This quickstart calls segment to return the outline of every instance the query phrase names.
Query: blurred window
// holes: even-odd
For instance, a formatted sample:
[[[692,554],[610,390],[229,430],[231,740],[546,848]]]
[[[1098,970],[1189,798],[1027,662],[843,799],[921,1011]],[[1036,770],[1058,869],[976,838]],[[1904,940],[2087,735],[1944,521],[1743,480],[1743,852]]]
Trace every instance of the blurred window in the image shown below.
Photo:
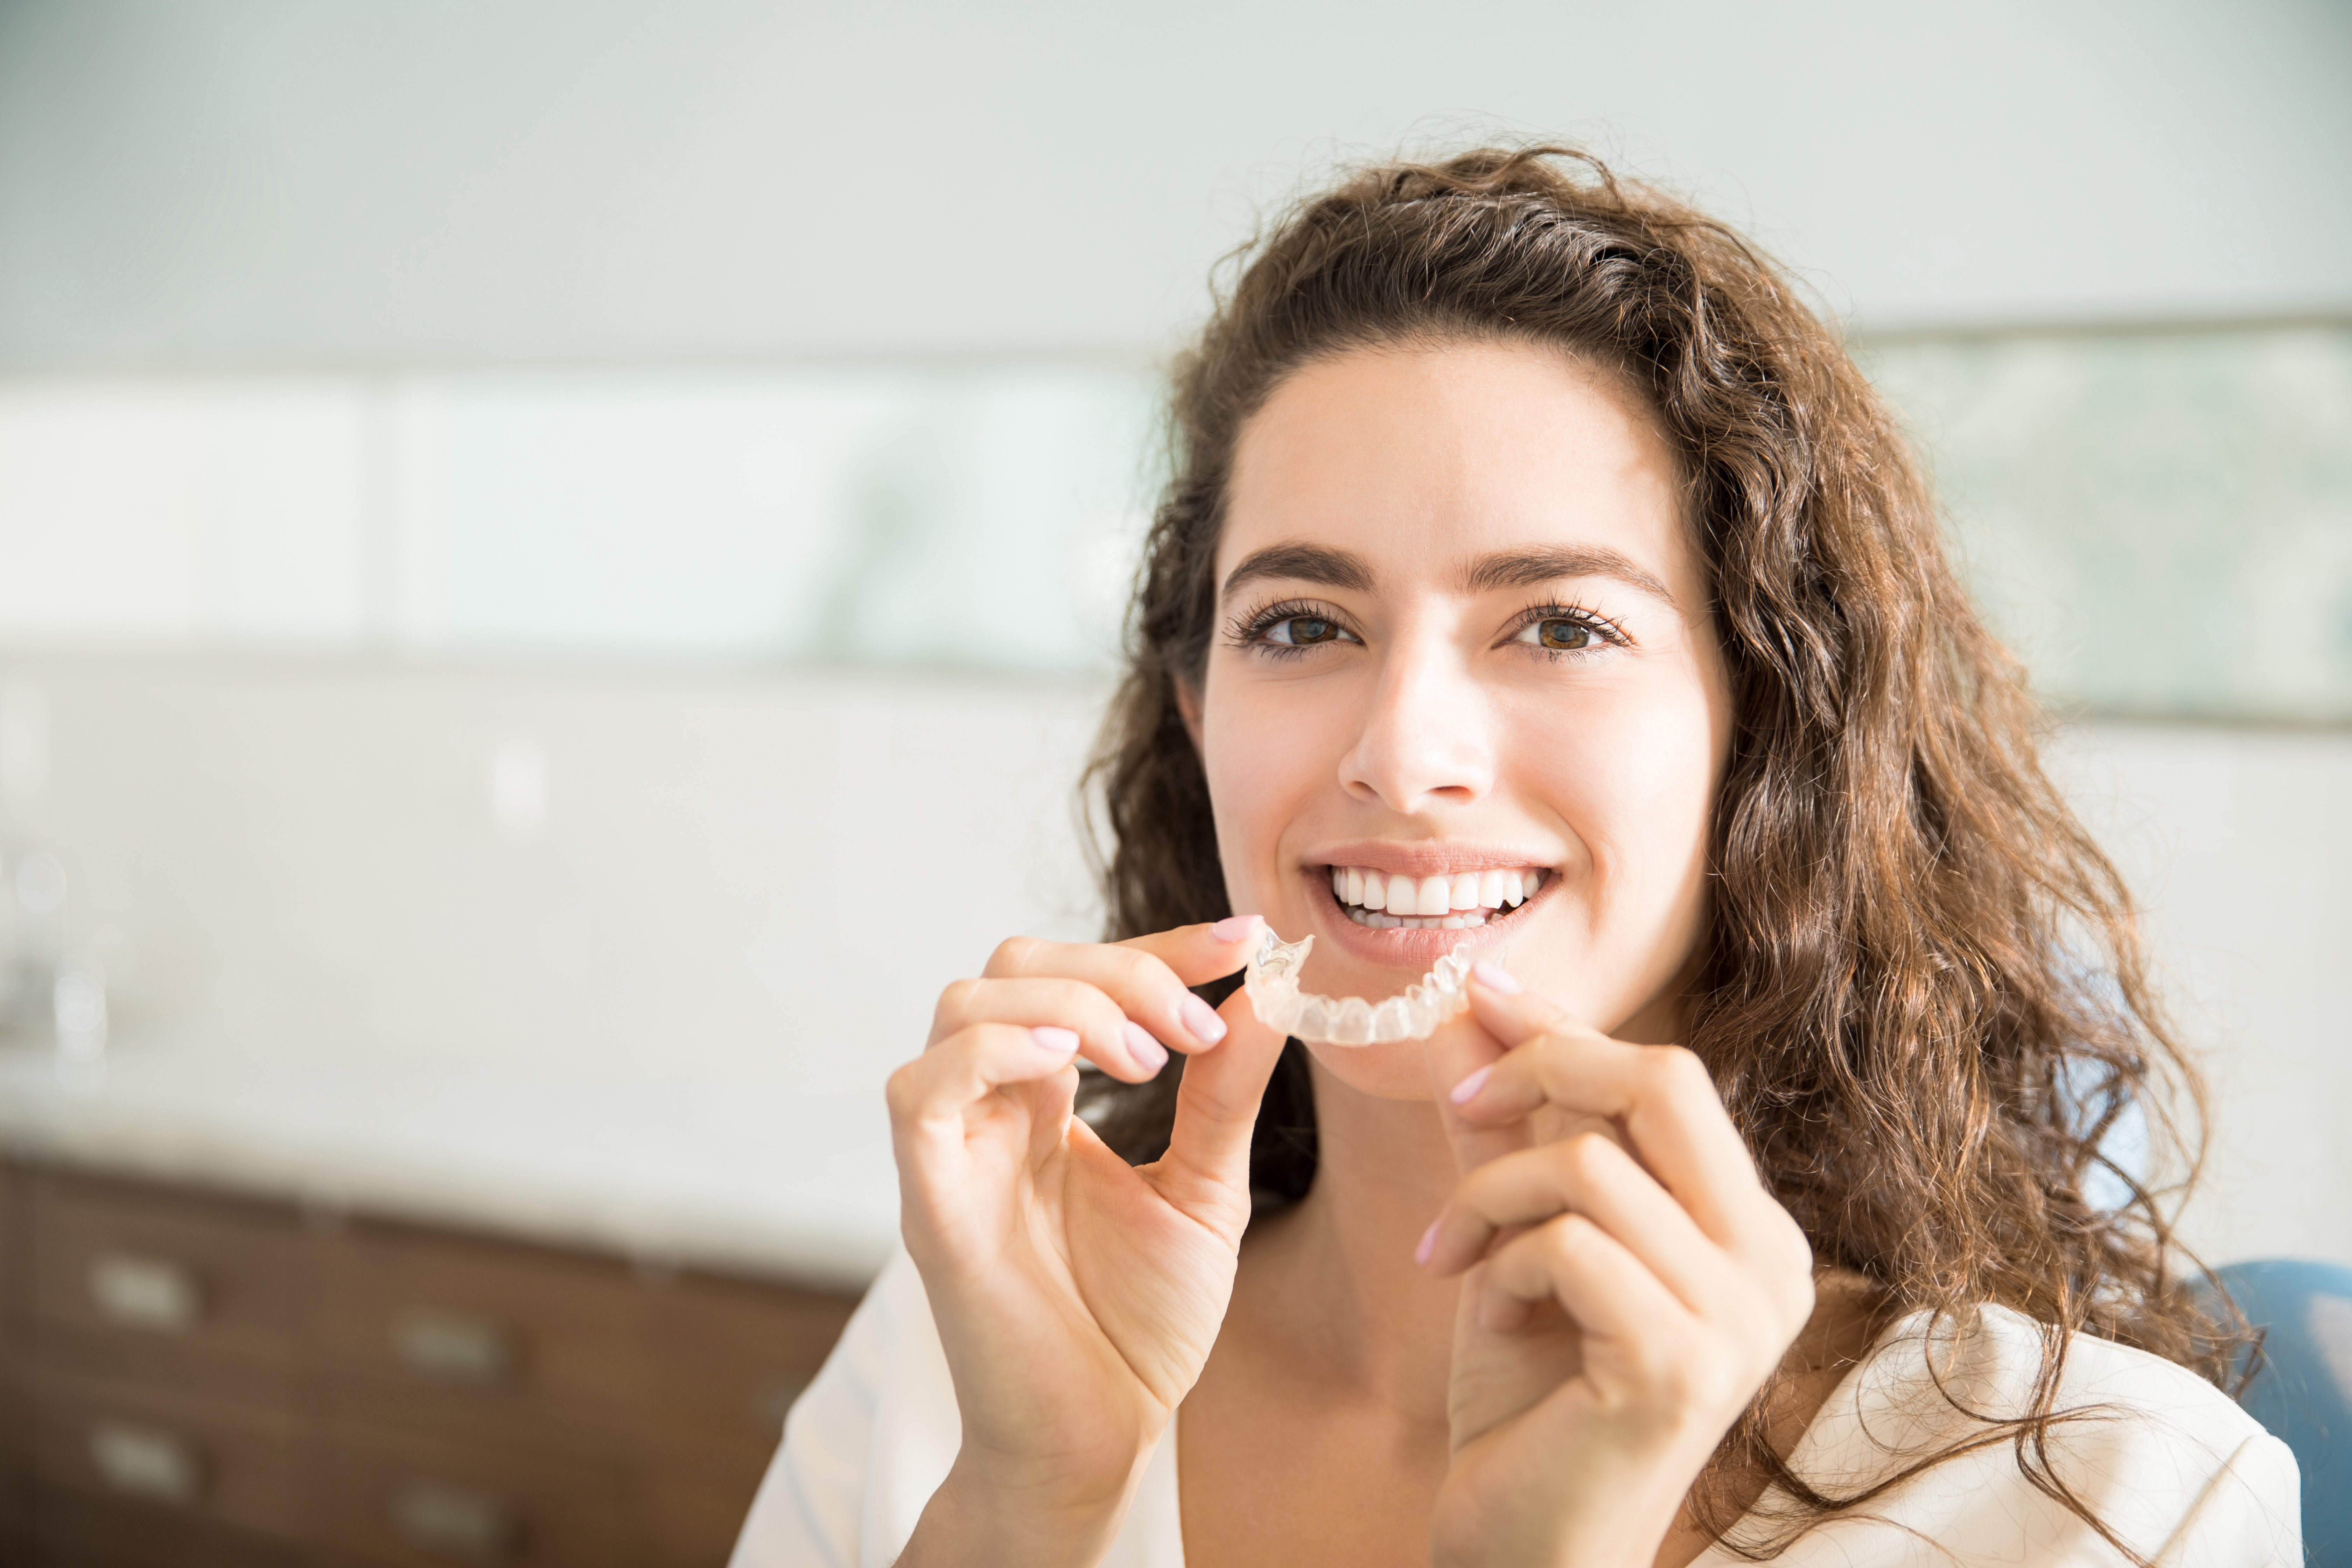
[[[614,663],[878,665],[1034,672],[1094,672],[1108,666],[1156,483],[1157,378],[1140,368],[1046,363],[939,369],[691,370],[110,382],[0,381],[0,647],[226,649]],[[1864,342],[1860,357],[1897,405],[1937,476],[1963,570],[2055,704],[2096,712],[2328,721],[2352,719],[2352,327],[1927,336]]]

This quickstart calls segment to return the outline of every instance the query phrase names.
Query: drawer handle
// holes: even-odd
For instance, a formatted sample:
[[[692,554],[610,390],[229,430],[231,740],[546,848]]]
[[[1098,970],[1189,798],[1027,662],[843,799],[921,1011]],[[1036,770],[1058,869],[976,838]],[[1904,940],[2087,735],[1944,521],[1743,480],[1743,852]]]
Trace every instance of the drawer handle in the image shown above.
[[[102,1481],[116,1492],[149,1500],[185,1506],[195,1501],[202,1489],[202,1468],[195,1447],[184,1439],[169,1433],[126,1424],[101,1421],[90,1426],[88,1440],[90,1456]]]
[[[125,1253],[103,1253],[92,1260],[87,1282],[97,1310],[102,1320],[121,1326],[163,1332],[183,1332],[193,1327],[202,1316],[204,1300],[199,1280],[190,1269],[169,1260]]]
[[[488,1385],[506,1382],[513,1372],[516,1359],[510,1334],[502,1325],[487,1319],[436,1310],[415,1310],[396,1317],[391,1332],[398,1361],[412,1373],[438,1381]]]
[[[510,1507],[495,1496],[433,1480],[416,1479],[394,1487],[388,1504],[394,1529],[403,1540],[425,1552],[466,1561],[498,1562],[511,1558],[521,1538],[519,1524]]]

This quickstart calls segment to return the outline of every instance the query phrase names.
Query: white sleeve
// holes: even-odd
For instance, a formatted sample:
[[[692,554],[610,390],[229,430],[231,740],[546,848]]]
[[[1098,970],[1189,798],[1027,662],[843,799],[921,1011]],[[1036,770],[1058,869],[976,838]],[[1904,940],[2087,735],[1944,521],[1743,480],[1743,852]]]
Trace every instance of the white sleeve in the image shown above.
[[[2263,1434],[2247,1437],[2204,1489],[2154,1560],[2165,1568],[2302,1568],[2305,1561],[2300,1528],[2300,1480],[2297,1464],[2287,1446],[2274,1436]]]
[[[1984,1432],[1974,1413],[2021,1415],[2032,1408],[2042,1365],[2042,1330],[2008,1309],[1986,1308],[1958,1344],[1939,1337],[1932,1361],[1919,1334],[1891,1331],[1824,1406],[1790,1459],[1792,1469],[1830,1496],[1857,1497],[1877,1484],[1887,1489],[1810,1525],[1777,1560],[1780,1568],[2126,1568],[2127,1554],[2022,1471],[2016,1445],[2005,1436],[1979,1448],[1966,1444]],[[2072,1341],[2042,1456],[2054,1478],[2131,1552],[2166,1568],[2302,1568],[2298,1476],[2292,1453],[2210,1384],[2149,1353],[2084,1334]],[[1801,1516],[1776,1494],[1734,1530],[1739,1545],[1757,1545]],[[1701,1557],[1705,1568],[1728,1568],[1741,1558],[1728,1541]],[[1902,1478],[1909,1465],[1933,1459],[1924,1469]]]
[[[950,1379],[918,1272],[903,1250],[893,1257],[857,1309],[830,1356],[788,1416],[782,1442],[762,1481],[730,1559],[730,1568],[888,1568],[902,1552],[926,1503],[946,1476],[960,1445],[960,1423]]]

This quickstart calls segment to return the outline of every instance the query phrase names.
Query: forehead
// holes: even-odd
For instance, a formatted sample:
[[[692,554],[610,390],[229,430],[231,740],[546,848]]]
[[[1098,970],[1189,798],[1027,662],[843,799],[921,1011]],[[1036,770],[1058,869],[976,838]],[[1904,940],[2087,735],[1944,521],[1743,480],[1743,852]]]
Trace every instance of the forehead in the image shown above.
[[[1684,596],[1700,568],[1687,530],[1678,467],[1667,440],[1635,393],[1612,374],[1540,344],[1468,342],[1433,347],[1355,349],[1310,363],[1284,380],[1245,426],[1237,445],[1216,564],[1220,584],[1239,560],[1273,543],[1293,541],[1346,550],[1367,559],[1381,579],[1451,580],[1463,562],[1503,550],[1566,546],[1612,551],[1642,564]]]

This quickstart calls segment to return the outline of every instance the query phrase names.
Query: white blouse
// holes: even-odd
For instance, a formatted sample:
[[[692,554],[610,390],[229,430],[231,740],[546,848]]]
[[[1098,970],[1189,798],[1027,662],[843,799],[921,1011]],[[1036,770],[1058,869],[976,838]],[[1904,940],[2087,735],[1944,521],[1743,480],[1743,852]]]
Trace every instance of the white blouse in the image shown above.
[[[958,1452],[961,1425],[950,1376],[917,1269],[902,1250],[878,1278],[821,1373],[796,1405],[733,1553],[733,1568],[890,1568]],[[2301,1568],[2298,1474],[2291,1452],[2209,1383],[2157,1356],[2084,1334],[2070,1345],[2056,1407],[2085,1412],[2052,1428],[2049,1455],[2058,1474],[2098,1517],[2144,1557],[2172,1568]],[[2020,1568],[2127,1562],[2084,1522],[2025,1479],[2009,1440],[1937,1463],[1853,1511],[1811,1527],[1776,1561],[1787,1568]],[[1972,1425],[1932,1383],[1923,1314],[1897,1321],[1832,1394],[1790,1456],[1790,1469],[1822,1491],[1846,1494],[1967,1435]],[[2041,1330],[2014,1310],[1987,1307],[1933,1348],[1946,1387],[1977,1411],[2016,1413],[2027,1407],[2042,1352]],[[1160,1443],[1103,1568],[1183,1568],[1175,1443]],[[1735,1541],[1768,1528],[1773,1496],[1733,1531]],[[1697,1559],[1703,1568],[1728,1568],[1747,1561],[1717,1544]]]

